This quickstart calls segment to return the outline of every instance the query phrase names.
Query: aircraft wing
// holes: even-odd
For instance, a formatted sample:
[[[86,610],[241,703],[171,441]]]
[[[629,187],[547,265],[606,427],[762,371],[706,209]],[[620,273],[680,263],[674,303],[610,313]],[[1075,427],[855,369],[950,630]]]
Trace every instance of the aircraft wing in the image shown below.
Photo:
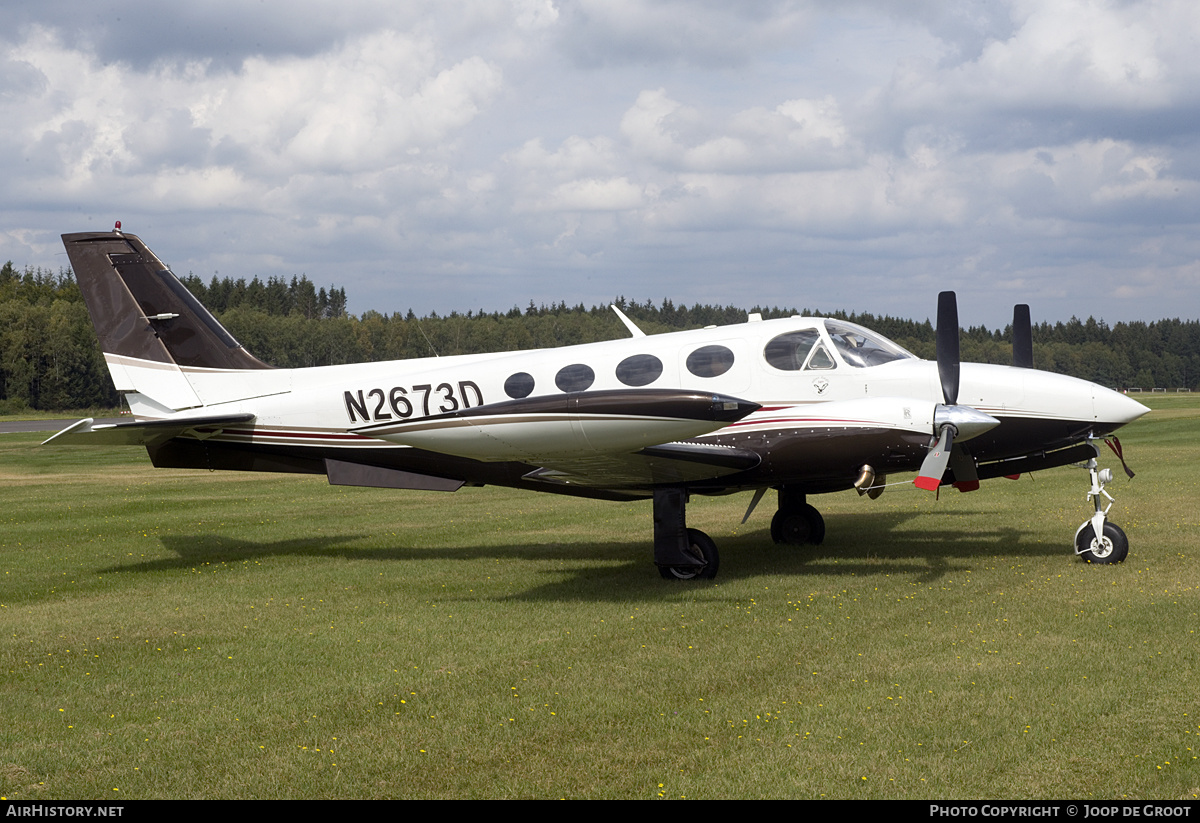
[[[720,466],[719,455],[728,456],[725,449],[676,443],[729,425],[756,411],[759,404],[709,392],[666,389],[621,389],[539,397],[529,397],[413,419],[378,423],[353,429],[354,433],[431,451],[486,461],[515,461],[566,471],[595,472],[600,465],[629,464],[694,465],[710,475]],[[740,466],[722,467],[718,474],[741,470]],[[638,453],[656,446],[660,451]]]
[[[174,417],[162,420],[121,422],[114,424],[97,424],[93,418],[86,418],[75,423],[44,441],[42,445],[151,445],[188,433],[199,439],[205,439],[219,433],[227,425],[242,424],[255,420],[255,414],[245,414]]]

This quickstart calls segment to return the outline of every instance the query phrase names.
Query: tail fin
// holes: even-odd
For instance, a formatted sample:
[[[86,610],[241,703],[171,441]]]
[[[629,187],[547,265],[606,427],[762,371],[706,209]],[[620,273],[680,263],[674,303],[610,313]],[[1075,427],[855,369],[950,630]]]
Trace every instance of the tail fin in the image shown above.
[[[117,389],[141,393],[166,411],[206,405],[188,374],[212,370],[224,372],[272,368],[251,355],[230,335],[137,236],[113,232],[64,234],[62,239]]]

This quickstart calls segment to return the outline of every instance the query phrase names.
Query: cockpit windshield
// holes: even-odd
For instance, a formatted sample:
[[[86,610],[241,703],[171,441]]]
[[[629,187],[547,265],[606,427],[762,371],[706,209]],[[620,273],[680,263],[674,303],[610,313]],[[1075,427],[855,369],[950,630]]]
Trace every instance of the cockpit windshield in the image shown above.
[[[913,354],[902,348],[886,338],[849,322],[834,320],[825,320],[825,327],[843,361],[853,367],[868,367],[903,359],[916,358]]]

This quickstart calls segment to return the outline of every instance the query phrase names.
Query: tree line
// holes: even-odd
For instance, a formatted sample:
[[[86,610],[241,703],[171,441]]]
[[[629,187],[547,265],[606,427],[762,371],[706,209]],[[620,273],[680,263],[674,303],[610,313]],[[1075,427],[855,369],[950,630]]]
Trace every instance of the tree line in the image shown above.
[[[345,288],[317,287],[306,277],[202,280],[191,274],[181,280],[251,354],[277,367],[286,368],[563,346],[624,337],[628,332],[607,305],[530,304],[503,312],[468,311],[418,317],[412,312],[388,314],[370,310],[358,316],[348,313]],[[0,269],[0,413],[92,407],[115,407],[121,400],[112,385],[78,286],[69,270],[15,269],[10,261]],[[1035,365],[1040,369],[1071,375],[1116,388],[1196,388],[1200,382],[1200,321],[1172,319],[1114,324],[1074,318],[1066,322],[1042,323],[1033,328]],[[738,307],[631,300],[619,296],[613,302],[648,334],[745,322],[750,311],[769,319],[800,314],[837,317],[877,331],[923,358],[935,357],[935,331],[931,322],[867,314],[756,306],[747,311]],[[961,356],[966,362],[1011,363],[1011,328],[970,327],[961,334]]]

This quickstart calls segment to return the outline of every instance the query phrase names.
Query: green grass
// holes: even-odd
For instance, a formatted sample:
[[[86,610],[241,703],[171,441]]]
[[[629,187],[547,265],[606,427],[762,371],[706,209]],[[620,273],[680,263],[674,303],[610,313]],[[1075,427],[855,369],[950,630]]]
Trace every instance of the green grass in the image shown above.
[[[991,481],[978,493],[934,496],[896,487],[874,502],[851,493],[814,498],[829,524],[826,544],[802,550],[770,544],[768,501],[742,526],[748,495],[692,502],[688,522],[711,533],[722,550],[721,576],[713,582],[667,583],[652,567],[650,508],[479,488],[448,495],[330,487],[321,478],[154,470],[141,450],[36,448],[43,435],[0,435],[0,706],[0,795],[9,799],[189,797],[469,797],[1194,798],[1200,795],[1200,707],[1196,707],[1198,606],[1196,463],[1200,458],[1200,400],[1148,397],[1156,412],[1122,433],[1135,481],[1115,481],[1113,517],[1130,534],[1131,558],[1120,567],[1087,566],[1071,556],[1071,535],[1087,513],[1085,472],[1064,467],[1017,481]]]
[[[80,409],[43,411],[26,409],[13,413],[0,413],[0,422],[35,420],[45,420],[68,419],[73,421],[88,417],[99,418],[117,417],[128,412],[120,408],[93,407]],[[5,408],[0,405],[0,412]]]

